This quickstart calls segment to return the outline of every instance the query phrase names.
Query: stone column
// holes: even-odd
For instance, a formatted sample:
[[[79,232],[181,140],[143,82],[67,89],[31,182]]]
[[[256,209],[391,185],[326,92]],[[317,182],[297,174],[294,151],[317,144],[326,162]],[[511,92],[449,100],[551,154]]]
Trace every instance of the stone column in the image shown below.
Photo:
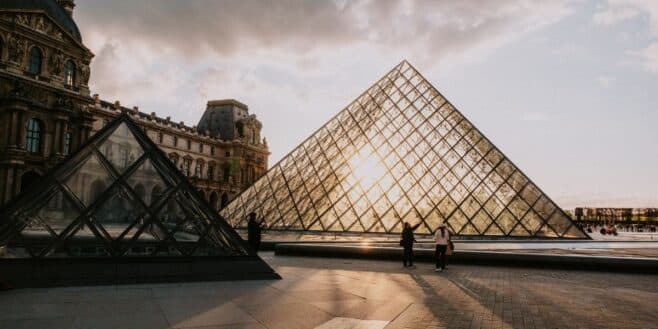
[[[63,155],[64,153],[64,149],[66,141],[66,133],[70,133],[69,128],[69,124],[67,120],[62,120],[61,124],[62,132],[60,142],[60,146],[61,146],[60,150]],[[70,152],[74,151],[73,150],[72,140],[70,145],[69,143],[69,152]]]
[[[13,196],[12,194],[11,199],[20,194],[21,190],[22,176],[25,171],[23,166],[19,167],[18,166],[13,168]]]
[[[25,113],[26,112],[20,111],[18,117],[18,121],[17,126],[18,132],[17,137],[18,135],[18,140],[16,144],[19,148],[23,149],[27,146],[25,145],[26,133],[25,125],[27,121]]]
[[[9,138],[8,147],[11,148],[18,148],[19,144],[18,142],[19,134],[19,128],[18,111],[14,110],[10,112]]]
[[[63,153],[61,149],[61,145],[62,131],[61,127],[62,123],[60,118],[55,118],[54,123],[53,136],[51,146],[51,150],[52,155],[56,156]]]
[[[3,195],[2,198],[3,203],[5,203],[9,201],[13,196],[14,174],[14,170],[15,169],[10,166],[9,166],[3,169],[3,176],[4,184],[5,185],[1,186]]]
[[[7,182],[8,172],[7,167],[2,166],[4,167],[0,167],[0,205],[1,205],[5,204],[8,200],[6,197],[7,193],[6,191],[6,187],[8,186]]]

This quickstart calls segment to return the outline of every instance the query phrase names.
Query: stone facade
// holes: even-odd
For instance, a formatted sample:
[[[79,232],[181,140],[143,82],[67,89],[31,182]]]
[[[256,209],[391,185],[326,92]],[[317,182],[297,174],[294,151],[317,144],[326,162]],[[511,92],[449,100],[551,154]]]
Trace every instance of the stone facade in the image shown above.
[[[210,101],[206,112],[212,112],[217,103],[235,107],[235,112],[243,113],[243,117],[221,117],[226,127],[233,127],[231,138],[213,131],[159,117],[154,113],[146,114],[135,108],[122,107],[118,102],[103,101],[97,95],[91,96],[88,85],[90,74],[89,66],[94,55],[84,44],[72,17],[74,5],[72,0],[3,0],[0,4],[0,204],[5,203],[20,193],[25,187],[34,183],[51,168],[86,141],[89,137],[122,112],[130,113],[135,120],[190,179],[193,184],[215,208],[219,208],[267,171],[268,146],[260,137],[261,124],[253,115],[249,115],[245,105],[233,100]],[[203,117],[198,126],[204,126]]]

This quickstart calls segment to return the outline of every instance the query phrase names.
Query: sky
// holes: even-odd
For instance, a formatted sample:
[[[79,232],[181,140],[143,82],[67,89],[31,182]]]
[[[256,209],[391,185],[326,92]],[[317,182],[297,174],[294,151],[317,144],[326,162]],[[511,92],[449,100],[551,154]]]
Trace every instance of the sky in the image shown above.
[[[247,104],[260,120],[271,151],[270,166],[275,163],[404,58],[414,66],[532,180],[564,209],[579,206],[658,207],[658,0],[557,0],[547,1],[505,0],[417,1],[395,0],[333,1],[77,0],[74,15],[86,45],[95,55],[91,67],[90,89],[103,99],[131,107],[196,126],[208,100],[232,98]]]

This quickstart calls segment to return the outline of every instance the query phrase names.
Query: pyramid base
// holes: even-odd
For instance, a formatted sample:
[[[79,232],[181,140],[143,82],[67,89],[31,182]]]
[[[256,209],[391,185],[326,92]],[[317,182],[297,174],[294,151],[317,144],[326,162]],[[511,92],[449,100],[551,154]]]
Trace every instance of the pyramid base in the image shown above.
[[[188,257],[113,258],[29,259],[0,259],[0,271],[3,277],[3,281],[16,288],[31,287],[77,286],[175,282],[210,281],[253,280],[265,280],[282,278],[259,257]]]

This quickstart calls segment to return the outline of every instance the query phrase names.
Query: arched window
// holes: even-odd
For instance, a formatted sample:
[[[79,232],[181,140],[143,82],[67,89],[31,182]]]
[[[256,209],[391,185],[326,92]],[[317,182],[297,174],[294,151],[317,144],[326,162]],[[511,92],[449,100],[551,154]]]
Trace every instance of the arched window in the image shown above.
[[[190,169],[192,161],[192,159],[185,159],[184,158],[183,163],[182,171],[185,176],[188,177],[190,176]]]
[[[42,130],[41,123],[36,119],[33,118],[28,120],[27,126],[26,137],[26,150],[30,153],[38,153],[40,150],[40,142]]]
[[[214,181],[214,166],[213,164],[209,164],[207,170],[207,179],[211,181]]]
[[[41,51],[36,47],[32,47],[29,54],[28,72],[35,75],[39,75],[41,73],[42,55]]]
[[[194,172],[194,177],[201,178],[203,167],[203,163],[200,159],[196,161],[195,171]]]
[[[73,86],[75,82],[75,79],[76,67],[72,60],[67,60],[65,67],[64,81],[67,86]]]

